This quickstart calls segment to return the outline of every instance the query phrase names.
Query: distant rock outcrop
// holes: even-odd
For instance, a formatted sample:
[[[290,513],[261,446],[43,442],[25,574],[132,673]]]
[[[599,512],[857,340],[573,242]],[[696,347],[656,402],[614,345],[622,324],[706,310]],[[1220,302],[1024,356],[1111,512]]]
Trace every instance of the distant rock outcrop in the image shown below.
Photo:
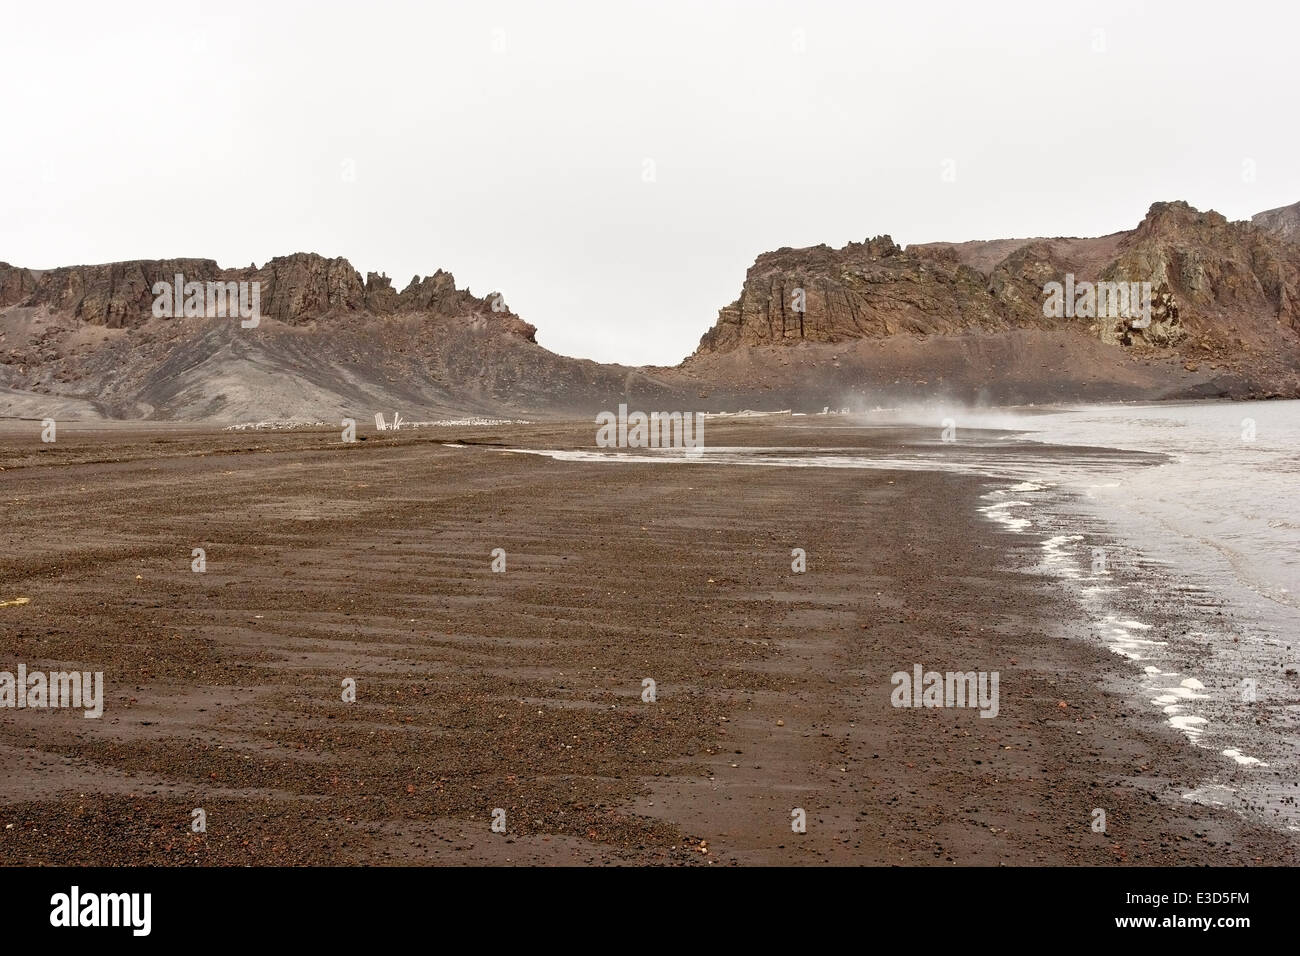
[[[83,400],[106,416],[228,420],[245,417],[323,418],[373,403],[402,408],[407,417],[489,413],[545,408],[564,410],[619,397],[626,369],[555,356],[536,345],[536,328],[509,310],[499,294],[482,298],[456,286],[453,275],[440,270],[396,292],[387,276],[371,273],[364,281],[346,259],[299,253],[242,268],[223,269],[210,259],[148,260],[57,268],[40,273],[0,263],[0,416],[49,407],[54,395]],[[179,274],[185,283],[259,283],[259,324],[245,328],[239,316],[154,314],[155,283],[174,285]]]
[[[1221,397],[1300,397],[1300,244],[1293,242],[1299,203],[1238,223],[1180,202],[1161,202],[1132,230],[1096,238],[1037,238],[899,246],[886,234],[836,250],[824,245],[762,253],[748,270],[738,300],[723,309],[695,352],[675,368],[631,368],[557,356],[537,344],[535,328],[510,311],[501,295],[475,296],[443,271],[411,279],[399,293],[386,274],[360,275],[346,259],[301,253],[225,270],[211,259],[150,260],[35,270],[0,263],[0,415],[45,417],[51,409],[82,408],[106,417],[205,420],[373,418],[375,410],[398,411],[408,420],[446,415],[583,415],[629,402],[642,407],[695,410],[849,407],[942,398],[991,403]],[[178,273],[188,282],[259,283],[261,323],[248,327],[232,317],[153,315],[155,283],[174,283]],[[1151,283],[1151,322],[1044,308],[1048,283]]]
[[[783,249],[760,255],[747,273],[739,298],[721,311],[686,368],[718,368],[721,356],[748,348],[747,373],[770,346],[840,346],[840,352],[851,352],[857,343],[901,339],[897,347],[921,355],[932,338],[978,343],[984,355],[990,335],[1053,336],[1065,347],[1083,351],[1067,341],[1087,337],[1117,352],[1091,352],[1085,380],[1115,378],[1125,362],[1165,363],[1180,370],[1222,374],[1186,380],[1186,392],[1171,381],[1168,394],[1296,394],[1300,343],[1296,304],[1300,291],[1300,247],[1286,240],[1297,206],[1262,214],[1266,223],[1230,222],[1217,212],[1200,212],[1184,202],[1156,202],[1136,229],[1095,239],[1060,238],[921,244],[901,249],[887,236],[835,248]],[[1044,310],[1046,285],[1069,277],[1080,282],[1151,283],[1151,322],[1143,327],[1126,317],[1049,317]],[[835,357],[835,369],[845,370],[857,361],[846,353]],[[768,358],[775,378],[786,362]]]
[[[1250,223],[1230,223],[1216,212],[1201,213],[1182,202],[1155,203],[1136,230],[1101,239],[1033,239],[999,243],[1006,256],[992,263],[986,253],[992,243],[914,245],[901,250],[887,235],[834,250],[824,245],[805,249],[784,249],[760,255],[748,272],[738,300],[720,311],[716,325],[701,338],[701,352],[725,352],[739,347],[802,342],[831,343],[904,334],[923,336],[997,331],[1012,328],[1079,329],[1080,319],[1044,316],[1044,285],[1074,274],[1078,281],[1151,282],[1154,319],[1149,327],[1118,332],[1111,322],[1082,322],[1084,330],[1110,344],[1172,346],[1187,338],[1186,321],[1205,335],[1218,334],[1223,319],[1268,316],[1292,327],[1300,268],[1300,252]],[[983,270],[971,263],[983,259]]]
[[[1300,202],[1281,207],[1256,214],[1252,218],[1252,222],[1255,226],[1289,242],[1300,243]]]
[[[130,328],[150,319],[154,295],[151,290],[157,281],[172,282],[176,273],[184,274],[186,281],[205,281],[220,279],[222,271],[214,260],[192,259],[134,261],[55,268],[42,272],[28,298],[15,304],[32,307],[44,306],[52,311],[75,318],[88,324],[113,328]]]
[[[466,315],[483,311],[514,319],[513,330],[531,340],[536,330],[508,311],[501,300],[488,301],[456,288],[453,275],[439,270],[425,279],[415,276],[401,295],[394,291],[389,278],[372,273],[364,280],[345,258],[328,259],[310,252],[273,258],[262,267],[223,269],[210,259],[143,260],[50,269],[38,275],[0,262],[0,306],[48,307],[52,311],[106,328],[134,328],[151,321],[155,283],[173,283],[178,273],[187,282],[260,282],[260,315],[292,326],[342,313],[396,314],[401,313],[431,313],[442,316]]]

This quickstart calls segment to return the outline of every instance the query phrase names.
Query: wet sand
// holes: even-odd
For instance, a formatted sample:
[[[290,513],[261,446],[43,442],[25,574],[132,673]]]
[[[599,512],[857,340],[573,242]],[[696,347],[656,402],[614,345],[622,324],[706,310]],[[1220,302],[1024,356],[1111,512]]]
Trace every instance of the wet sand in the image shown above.
[[[1112,689],[1124,662],[1087,637],[1084,613],[1050,579],[1026,572],[1028,546],[975,511],[989,479],[924,472],[559,462],[502,447],[590,447],[590,424],[461,428],[378,435],[344,446],[336,433],[217,433],[174,427],[60,427],[58,443],[42,446],[37,422],[0,428],[0,601],[29,597],[29,603],[0,607],[1,669],[104,671],[105,716],[89,721],[78,711],[0,709],[0,864],[1087,864],[1294,864],[1296,836],[1181,797],[1213,769],[1215,758]],[[1000,712],[891,707],[892,672],[924,669],[1000,672]],[[737,424],[710,424],[709,444],[894,447],[905,434]],[[791,549],[807,550],[807,573],[791,572]],[[190,570],[194,547],[206,548],[206,572]],[[206,811],[206,833],[191,832],[192,809]],[[807,833],[791,831],[793,809],[806,810]],[[1107,833],[1092,831],[1093,808],[1106,810]],[[356,679],[356,703],[341,700],[343,679]],[[642,702],[643,678],[656,681],[657,702]],[[492,832],[493,809],[505,810],[506,833]],[[505,549],[506,571],[491,570],[494,548]]]

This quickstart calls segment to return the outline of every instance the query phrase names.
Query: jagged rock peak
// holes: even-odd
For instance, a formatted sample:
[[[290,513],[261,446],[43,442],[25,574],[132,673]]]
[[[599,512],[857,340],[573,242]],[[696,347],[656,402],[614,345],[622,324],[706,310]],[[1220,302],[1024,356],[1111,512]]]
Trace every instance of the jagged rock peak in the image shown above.
[[[261,315],[294,326],[339,313],[362,312],[380,315],[411,312],[455,316],[494,313],[491,303],[455,286],[454,275],[440,269],[423,279],[416,275],[401,293],[396,293],[387,274],[370,272],[364,279],[347,259],[303,252],[270,258],[260,269],[254,262],[245,268],[222,269],[215,260],[187,258],[131,261],[64,267],[38,272],[0,263],[0,308],[17,305],[47,308],[91,324],[114,328],[131,328],[150,322],[156,283],[174,284],[177,274],[187,282],[259,282]],[[494,314],[514,320],[510,330],[530,339],[535,329],[499,307]]]

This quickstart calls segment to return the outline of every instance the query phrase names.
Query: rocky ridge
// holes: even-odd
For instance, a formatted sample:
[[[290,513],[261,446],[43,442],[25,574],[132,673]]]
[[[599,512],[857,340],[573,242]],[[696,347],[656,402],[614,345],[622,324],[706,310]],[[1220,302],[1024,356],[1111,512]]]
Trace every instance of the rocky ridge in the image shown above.
[[[495,293],[483,298],[457,288],[452,274],[439,270],[427,277],[415,276],[399,294],[387,276],[370,272],[364,280],[345,258],[329,259],[313,253],[297,253],[269,260],[262,268],[222,269],[211,259],[143,260],[56,268],[39,273],[0,263],[0,306],[44,307],[91,325],[109,328],[138,328],[152,320],[153,288],[157,282],[173,283],[178,273],[187,282],[260,282],[261,315],[289,325],[297,325],[342,312],[365,313],[378,316],[418,312],[449,316],[486,312],[516,320],[513,331],[532,342],[536,329],[518,319]]]
[[[412,279],[399,293],[385,274],[360,275],[347,260],[300,252],[243,268],[223,269],[210,259],[151,260],[33,270],[0,263],[0,417],[64,416],[229,421],[260,419],[324,420],[398,411],[407,419],[470,415],[521,417],[585,415],[626,402],[648,408],[708,410],[849,407],[938,399],[996,403],[1300,396],[1300,245],[1293,241],[1300,203],[1238,222],[1176,202],[1161,202],[1133,229],[1097,238],[1036,238],[899,246],[887,234],[843,247],[785,248],[758,255],[735,302],[723,308],[694,353],[674,368],[609,365],[556,355],[537,344],[535,328],[506,307],[499,295],[475,296],[443,271]],[[1137,330],[1129,320],[1045,316],[1044,287],[1071,275],[1081,281],[1151,282],[1154,294],[1151,325]],[[259,282],[261,323],[252,329],[231,318],[153,316],[154,283],[174,281],[177,272],[188,282]]]
[[[1300,324],[1296,304],[1300,289],[1300,247],[1288,240],[1291,219],[1281,215],[1251,222],[1230,222],[1216,211],[1200,212],[1184,202],[1161,202],[1132,230],[1094,239],[1052,238],[899,246],[887,234],[837,249],[824,245],[762,253],[748,271],[738,300],[723,309],[685,365],[717,376],[725,365],[770,366],[771,378],[782,383],[785,366],[797,365],[802,376],[819,353],[830,359],[830,375],[852,394],[855,376],[877,387],[935,387],[936,377],[968,395],[979,377],[1002,399],[1042,400],[1045,389],[1021,388],[1018,381],[1049,376],[1058,386],[1058,399],[1092,397],[1088,384],[1120,385],[1115,397],[1196,397],[1300,394]],[[1081,282],[1151,282],[1152,322],[1140,330],[1128,319],[1045,317],[1044,287],[1069,275]],[[1077,368],[1042,360],[1057,346],[1080,358]],[[1000,363],[989,342],[1000,337],[1008,345]],[[808,353],[807,361],[792,362],[792,345]],[[934,356],[933,374],[926,374],[926,354]],[[963,373],[963,349],[972,367]],[[873,343],[883,348],[863,353]]]
[[[1127,342],[1106,322],[1084,323],[1084,332],[1116,345],[1168,345],[1218,334],[1220,325],[1238,316],[1297,329],[1296,298],[1300,284],[1300,252],[1273,231],[1247,223],[1231,223],[1218,213],[1197,211],[1183,202],[1156,203],[1136,230],[1100,239],[1034,239],[962,244],[935,243],[900,247],[887,235],[834,249],[825,245],[763,253],[749,269],[739,299],[721,310],[716,323],[702,338],[698,352],[726,352],[740,347],[802,342],[829,343],[906,334],[921,336],[1003,331],[1014,328],[1078,331],[1080,319],[1044,317],[1044,285],[1073,273],[1079,281],[1150,282],[1153,288],[1153,323],[1145,330],[1131,329]],[[994,261],[986,254],[990,246],[1006,254]],[[798,297],[804,310],[793,307]]]

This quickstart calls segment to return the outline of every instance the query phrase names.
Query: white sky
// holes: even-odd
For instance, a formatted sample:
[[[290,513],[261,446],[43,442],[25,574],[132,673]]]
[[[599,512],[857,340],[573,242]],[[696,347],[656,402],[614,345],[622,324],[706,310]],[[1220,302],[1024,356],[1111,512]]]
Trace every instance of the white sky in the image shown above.
[[[399,291],[412,276],[444,268],[479,295],[498,289],[555,352],[609,361],[673,364],[690,352],[723,305],[733,301],[756,254],[783,246],[834,245],[889,232],[899,243],[1038,235],[1098,235],[1134,226],[1152,201],[1179,198],[1237,219],[1300,199],[1295,46],[1300,6],[1293,3],[1109,2],[1071,3],[873,2],[564,2],[364,3],[213,2],[117,3],[45,1],[6,5],[1,35],[0,260],[35,268],[139,258],[210,257],[230,267],[302,250],[346,257],[361,271],[386,271]],[[955,162],[955,182],[942,181],[946,160]],[[643,182],[646,159],[654,160],[655,182]]]

